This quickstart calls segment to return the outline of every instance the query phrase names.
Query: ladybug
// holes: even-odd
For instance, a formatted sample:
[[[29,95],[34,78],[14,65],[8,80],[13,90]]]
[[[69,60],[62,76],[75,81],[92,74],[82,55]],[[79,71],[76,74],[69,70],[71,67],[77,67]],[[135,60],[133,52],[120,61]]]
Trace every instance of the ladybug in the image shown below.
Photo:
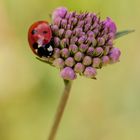
[[[52,42],[51,44],[52,40],[52,32],[50,26],[47,21],[37,21],[39,22],[35,22],[34,25],[33,23],[29,29],[28,34],[28,40],[30,47],[34,53],[40,57],[48,57],[52,56],[54,48],[53,50],[53,47],[51,46]]]

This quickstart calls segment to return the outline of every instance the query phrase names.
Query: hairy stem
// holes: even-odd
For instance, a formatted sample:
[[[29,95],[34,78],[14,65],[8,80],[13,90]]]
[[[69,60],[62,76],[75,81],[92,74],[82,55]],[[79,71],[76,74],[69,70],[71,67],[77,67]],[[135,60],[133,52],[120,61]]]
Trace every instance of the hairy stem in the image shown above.
[[[55,136],[56,134],[61,120],[64,112],[64,110],[66,106],[67,101],[69,96],[72,84],[72,82],[70,81],[64,80],[65,87],[63,93],[59,104],[57,110],[53,124],[53,125],[50,132],[48,139],[49,140],[54,140],[55,138]]]

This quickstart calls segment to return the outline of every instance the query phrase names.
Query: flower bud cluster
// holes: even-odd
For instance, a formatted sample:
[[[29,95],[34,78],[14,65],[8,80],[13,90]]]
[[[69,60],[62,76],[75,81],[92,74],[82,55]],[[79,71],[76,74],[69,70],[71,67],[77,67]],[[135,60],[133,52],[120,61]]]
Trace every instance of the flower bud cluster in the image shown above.
[[[99,69],[108,64],[111,64],[119,61],[120,54],[120,50],[117,48],[115,48],[113,43],[117,29],[115,24],[109,17],[105,20],[102,21],[95,13],[82,13],[70,12],[65,8],[61,7],[56,9],[53,13],[52,17],[53,23],[51,26],[52,31],[53,35],[53,39],[54,53],[52,57],[53,59],[53,65],[60,69],[61,71],[60,73],[62,78],[68,80],[74,80],[77,76],[77,74],[83,75],[89,78],[91,78],[95,79],[95,77],[97,73],[97,69]]]

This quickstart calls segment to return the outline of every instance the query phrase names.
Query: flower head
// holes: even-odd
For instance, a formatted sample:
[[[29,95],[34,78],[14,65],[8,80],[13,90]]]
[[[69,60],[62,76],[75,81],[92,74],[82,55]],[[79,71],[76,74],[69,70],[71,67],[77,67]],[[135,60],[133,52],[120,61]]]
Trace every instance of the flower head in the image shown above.
[[[106,20],[102,20],[94,13],[90,13],[84,12],[86,13],[69,12],[66,8],[62,7],[59,7],[53,12],[52,17],[53,22],[51,25],[52,32],[53,36],[52,41],[52,46],[54,47],[54,51],[52,57],[51,55],[50,59],[53,60],[53,65],[57,67],[61,70],[60,74],[62,78],[68,80],[72,80],[76,79],[77,75],[78,74],[83,75],[86,77],[94,79],[97,74],[97,69],[101,68],[106,65],[112,63],[118,62],[119,60],[120,55],[120,51],[119,49],[114,47],[114,39],[117,29],[115,23],[108,16]]]

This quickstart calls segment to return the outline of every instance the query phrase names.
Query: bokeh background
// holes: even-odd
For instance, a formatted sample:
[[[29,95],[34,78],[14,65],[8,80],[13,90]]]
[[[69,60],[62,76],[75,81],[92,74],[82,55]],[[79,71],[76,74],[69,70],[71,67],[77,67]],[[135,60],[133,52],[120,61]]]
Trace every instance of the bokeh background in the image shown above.
[[[116,40],[116,46],[120,48],[122,53],[121,58],[121,62],[104,68],[98,71],[97,80],[93,80],[81,77],[74,81],[70,98],[57,135],[57,140],[140,140],[140,47],[139,43],[140,33],[140,7],[139,9],[140,1],[138,0],[76,0],[16,0],[0,0],[0,140],[44,140],[47,138],[52,121],[64,86],[58,70],[35,59],[35,57],[28,46],[27,37],[27,32],[30,25],[37,20],[46,20],[51,21],[50,16],[49,16],[56,7],[60,6],[64,6],[71,10],[96,12],[100,14],[103,19],[109,16],[117,23],[118,30],[131,29],[136,29],[135,33],[129,35]]]

